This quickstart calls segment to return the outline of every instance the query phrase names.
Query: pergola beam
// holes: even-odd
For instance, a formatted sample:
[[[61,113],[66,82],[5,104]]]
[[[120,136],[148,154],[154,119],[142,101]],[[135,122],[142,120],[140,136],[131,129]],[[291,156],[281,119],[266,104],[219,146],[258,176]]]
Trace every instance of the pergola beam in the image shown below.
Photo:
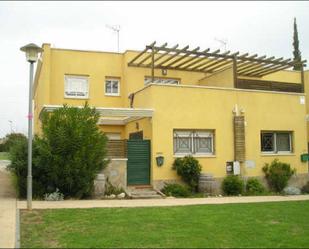
[[[241,73],[247,74],[254,73],[258,70],[260,70],[264,68],[265,64],[260,64],[260,66],[256,66],[252,68],[245,70],[242,72]],[[282,56],[281,58],[274,60],[274,62],[277,61],[284,59],[283,58]],[[267,67],[267,64],[266,65]]]
[[[160,54],[160,56],[158,56],[158,57],[154,59],[154,64],[157,60],[158,61],[165,56],[169,54],[169,52],[167,52]],[[180,45],[177,44],[171,49],[175,49]],[[151,66],[152,62],[150,63],[147,64],[148,67]]]
[[[152,76],[155,69],[167,69],[185,71],[207,73],[211,73],[216,72],[226,65],[231,63],[235,64],[236,74],[243,76],[255,76],[260,77],[278,70],[279,69],[292,67],[299,63],[304,67],[305,60],[300,62],[288,60],[284,60],[280,58],[261,56],[259,58],[257,54],[251,55],[247,53],[239,55],[239,52],[230,54],[230,51],[222,53],[218,50],[211,52],[209,48],[203,51],[199,51],[199,47],[189,51],[189,46],[182,48],[178,48],[178,44],[170,48],[167,46],[167,42],[161,46],[156,46],[156,42],[154,42],[149,45],[129,62],[127,66],[132,66],[152,69]],[[147,53],[151,50],[151,53]]]
[[[192,66],[193,66],[202,61],[208,58],[205,56],[203,57],[202,57],[197,60],[192,62],[184,67],[180,68],[183,69],[188,69]],[[212,53],[212,54],[216,54],[220,52],[220,49],[216,50],[213,52]]]
[[[152,53],[149,53],[145,58],[138,63],[137,64],[138,67],[140,65],[152,57]],[[154,50],[153,52],[154,54],[158,53],[159,50]],[[167,43],[166,43],[162,45],[162,47],[166,47],[167,45]]]
[[[286,64],[284,65],[276,65],[272,64],[272,65],[267,66],[259,69],[255,71],[250,73],[248,72],[245,74],[248,75],[255,74],[256,75],[261,72],[268,71],[269,69],[273,69],[288,66],[286,67],[290,67],[290,66]],[[292,59],[287,59],[282,62],[287,62],[291,60]]]
[[[180,61],[188,57],[191,53],[189,50],[188,52],[186,52],[184,56],[180,57],[177,59],[173,61],[166,65],[167,67],[171,66]],[[198,47],[193,50],[194,52],[199,50],[201,48],[199,47]]]
[[[196,55],[189,58],[189,59],[181,63],[176,66],[175,65],[175,69],[177,69],[186,64],[200,57],[200,55]],[[211,48],[208,48],[202,52],[205,53],[209,51],[210,49]]]
[[[182,49],[177,51],[176,53],[172,55],[168,58],[166,59],[162,62],[157,65],[157,66],[161,66],[167,62],[171,60],[181,53],[186,52],[189,47],[188,45]]]
[[[129,62],[128,64],[132,64],[145,53],[148,51],[148,46],[146,46],[146,48],[140,53]],[[153,46],[157,43],[156,42],[155,40],[150,46],[152,47]]]
[[[206,66],[207,68],[209,64],[212,65],[212,64],[217,62],[218,61],[226,60],[225,58],[221,58],[219,59],[215,58],[211,58],[209,59],[205,62],[192,68],[192,69],[196,69],[199,68],[199,70],[202,70],[206,68]],[[231,52],[229,51],[225,51],[227,52],[223,53],[223,55],[227,55]]]

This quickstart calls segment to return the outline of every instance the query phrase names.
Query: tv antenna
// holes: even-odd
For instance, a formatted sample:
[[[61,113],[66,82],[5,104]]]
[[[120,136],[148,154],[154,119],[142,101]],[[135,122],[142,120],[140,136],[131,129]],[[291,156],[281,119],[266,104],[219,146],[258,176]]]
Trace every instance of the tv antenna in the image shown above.
[[[120,29],[121,29],[120,25],[108,25],[108,24],[105,26],[115,32],[117,32],[117,44],[118,54],[119,52],[119,37]]]
[[[215,40],[220,43],[221,43],[221,47],[224,47],[224,52],[228,51],[226,50],[227,44],[228,42],[226,38],[222,39],[214,38],[214,40]]]

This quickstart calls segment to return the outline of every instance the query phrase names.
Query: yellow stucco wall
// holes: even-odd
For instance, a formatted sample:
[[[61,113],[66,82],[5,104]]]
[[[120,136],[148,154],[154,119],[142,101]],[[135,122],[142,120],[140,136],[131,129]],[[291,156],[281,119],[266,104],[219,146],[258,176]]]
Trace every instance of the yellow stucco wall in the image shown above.
[[[244,174],[250,176],[262,175],[261,169],[264,164],[276,158],[289,163],[296,168],[298,173],[308,173],[307,163],[300,163],[300,154],[307,151],[306,138],[306,125],[305,121],[306,107],[299,102],[300,94],[279,94],[256,91],[224,90],[195,87],[164,86],[152,85],[136,95],[135,105],[138,107],[143,107],[143,94],[152,95],[152,106],[155,110],[155,114],[152,119],[153,144],[152,157],[152,164],[155,165],[155,156],[158,152],[162,152],[165,158],[165,163],[163,167],[153,167],[153,180],[168,180],[177,178],[176,173],[171,168],[172,163],[175,158],[173,155],[173,129],[215,129],[215,155],[208,157],[199,157],[198,159],[203,167],[203,172],[207,173],[211,173],[216,177],[222,177],[226,175],[226,161],[234,160],[233,134],[233,107],[237,104],[239,108],[243,108],[245,112],[246,126],[246,156],[247,160],[254,160],[256,167],[253,169],[245,169]],[[293,131],[294,135],[294,152],[289,155],[264,156],[260,151],[260,130],[276,130]]]
[[[222,87],[233,88],[234,86],[233,67],[231,66],[232,67],[228,67],[221,71],[208,76],[199,81],[199,85],[206,86],[213,86]]]
[[[134,101],[134,107],[154,109],[153,119],[146,118],[128,123],[126,126],[115,126],[105,125],[99,127],[105,132],[121,132],[121,138],[128,138],[129,133],[143,130],[145,139],[151,139],[152,157],[152,180],[177,178],[176,173],[170,169],[174,159],[173,154],[173,129],[215,129],[215,156],[198,158],[203,166],[203,171],[221,177],[226,175],[225,162],[234,159],[232,111],[235,104],[244,109],[247,124],[246,129],[246,159],[255,161],[256,167],[252,169],[242,169],[247,176],[261,175],[261,168],[265,162],[269,162],[276,157],[283,161],[289,162],[300,173],[308,172],[307,163],[300,163],[300,154],[307,152],[307,133],[309,135],[309,130],[306,125],[305,116],[309,111],[309,99],[306,95],[306,105],[300,105],[300,94],[276,93],[258,91],[210,89],[202,86],[198,87],[192,86],[200,83],[208,86],[233,87],[233,70],[230,68],[198,82],[207,75],[200,73],[168,70],[167,75],[163,76],[161,70],[155,70],[155,77],[179,78],[181,86],[162,86],[158,85],[145,87],[143,77],[152,75],[150,69],[130,67],[126,64],[138,53],[133,51],[128,51],[122,54],[103,52],[79,51],[60,49],[51,49],[49,44],[45,44],[41,69],[37,73],[35,91],[35,117],[34,124],[36,133],[40,132],[40,124],[38,116],[43,105],[61,105],[65,103],[75,106],[82,106],[87,100],[90,106],[103,107],[129,107],[128,94],[137,92]],[[265,156],[260,153],[260,130],[286,130],[294,132],[294,151],[291,155],[271,156]],[[74,99],[64,98],[64,78],[65,74],[89,76],[89,99]],[[105,96],[105,77],[120,77],[120,97]],[[296,72],[282,71],[262,78],[270,80],[299,83],[300,74]],[[157,167],[155,161],[156,153],[162,153],[165,157],[165,163],[163,167]],[[305,72],[306,93],[309,89],[309,71]],[[183,85],[193,85],[185,88]],[[140,125],[136,130],[136,123]]]
[[[105,133],[120,133],[121,139],[125,139],[125,128],[124,126],[116,125],[99,125],[100,130],[104,132]]]

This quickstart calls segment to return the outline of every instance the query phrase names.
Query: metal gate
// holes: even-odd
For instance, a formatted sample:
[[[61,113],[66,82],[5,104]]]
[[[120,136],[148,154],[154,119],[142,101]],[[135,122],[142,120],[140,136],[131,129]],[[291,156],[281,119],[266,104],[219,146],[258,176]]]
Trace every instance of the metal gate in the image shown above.
[[[127,155],[128,159],[127,166],[127,185],[146,185],[150,184],[150,140],[137,140],[133,139],[127,141]]]

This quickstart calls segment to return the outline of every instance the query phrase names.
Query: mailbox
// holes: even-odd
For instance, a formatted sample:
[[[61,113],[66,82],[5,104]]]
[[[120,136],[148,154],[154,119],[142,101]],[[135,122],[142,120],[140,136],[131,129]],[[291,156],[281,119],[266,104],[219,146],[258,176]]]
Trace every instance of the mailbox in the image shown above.
[[[301,162],[308,162],[309,160],[309,154],[307,153],[305,154],[301,154]]]

